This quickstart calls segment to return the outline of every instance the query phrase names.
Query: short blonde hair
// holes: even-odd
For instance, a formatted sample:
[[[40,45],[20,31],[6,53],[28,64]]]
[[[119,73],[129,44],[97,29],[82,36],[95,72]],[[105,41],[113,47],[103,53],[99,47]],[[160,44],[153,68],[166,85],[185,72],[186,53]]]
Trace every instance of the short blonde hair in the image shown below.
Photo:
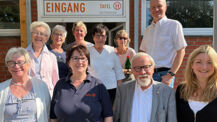
[[[73,24],[72,32],[74,32],[76,27],[82,27],[84,30],[85,34],[87,34],[87,29],[85,24],[81,21],[77,21],[77,22]]]
[[[51,32],[50,28],[48,24],[42,21],[34,21],[30,26],[30,32],[32,33],[36,27],[44,27],[46,29],[46,33],[49,38],[51,33]]]
[[[27,62],[30,62],[30,57],[27,51],[25,51],[27,50],[21,47],[13,47],[9,49],[6,55],[5,59],[5,63],[7,66],[7,62],[10,61],[15,54],[20,56],[24,56]]]
[[[189,56],[188,59],[185,71],[185,81],[181,84],[183,84],[183,87],[181,89],[181,98],[188,100],[200,87],[198,83],[198,81],[196,75],[193,71],[192,69],[192,65],[196,57],[197,56],[202,53],[203,53],[207,54],[210,58],[214,67],[214,72],[210,77],[208,80],[207,85],[203,91],[201,98],[201,101],[209,102],[216,98],[217,96],[217,54],[215,50],[210,46],[208,45],[203,45],[205,46],[201,46],[193,51]]]
[[[128,41],[127,45],[126,45],[127,47],[131,40],[132,39],[130,39],[128,34],[126,30],[119,30],[116,34],[115,38],[114,39],[115,42],[118,47],[116,40],[117,42],[118,38],[124,35],[127,35],[128,39],[127,41]]]

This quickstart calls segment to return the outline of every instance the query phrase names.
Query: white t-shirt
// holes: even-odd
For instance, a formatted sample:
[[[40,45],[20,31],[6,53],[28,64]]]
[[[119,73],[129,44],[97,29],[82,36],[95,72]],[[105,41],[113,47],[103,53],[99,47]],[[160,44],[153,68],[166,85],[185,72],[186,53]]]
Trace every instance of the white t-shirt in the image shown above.
[[[203,109],[208,103],[209,102],[205,102],[190,100],[188,100],[188,103],[191,109],[194,113],[195,114],[199,111]]]
[[[123,73],[121,65],[118,57],[114,51],[114,48],[110,46],[106,45],[105,45],[103,50],[100,54],[92,45],[92,47],[88,47],[88,49],[90,53],[90,62],[89,73],[99,79],[103,82],[107,89],[112,89],[117,87],[117,80],[120,80],[125,78],[124,74]]]
[[[187,44],[184,37],[183,30],[181,23],[175,20],[169,19],[166,16],[164,17],[156,23],[151,22],[153,23],[151,25],[147,27],[144,33],[143,39],[141,44],[140,49],[141,50],[145,51],[147,53],[152,56],[156,64],[156,68],[165,67],[171,68],[176,55],[176,52],[184,47],[188,46],[187,45]]]
[[[90,42],[87,42],[86,47],[90,47],[94,46],[94,44]]]

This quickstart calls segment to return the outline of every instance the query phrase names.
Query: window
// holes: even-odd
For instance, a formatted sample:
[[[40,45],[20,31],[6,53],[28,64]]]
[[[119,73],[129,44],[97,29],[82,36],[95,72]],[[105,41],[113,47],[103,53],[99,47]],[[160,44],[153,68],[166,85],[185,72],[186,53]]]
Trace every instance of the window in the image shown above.
[[[208,36],[213,34],[213,11],[214,1],[212,0],[167,0],[167,6],[168,6],[166,14],[168,18],[175,19],[181,22],[183,26],[185,35],[193,35],[191,36],[201,35]],[[152,18],[150,14],[149,8],[150,4],[150,0],[143,0],[143,8],[145,9],[146,13],[146,17],[142,19],[144,20],[145,18],[145,22],[143,22],[143,27],[147,27],[152,21]],[[143,31],[144,33],[144,29],[142,29]]]
[[[19,17],[19,0],[0,0],[0,36],[14,36],[19,35],[20,22]]]

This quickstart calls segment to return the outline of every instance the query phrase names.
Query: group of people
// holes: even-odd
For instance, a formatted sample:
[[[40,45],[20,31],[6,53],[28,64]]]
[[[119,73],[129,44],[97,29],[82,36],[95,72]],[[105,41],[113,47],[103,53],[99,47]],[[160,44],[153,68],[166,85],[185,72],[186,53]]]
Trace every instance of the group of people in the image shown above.
[[[181,24],[177,20],[168,19],[165,14],[167,8],[165,0],[150,0],[150,11],[154,21],[146,28],[140,48],[142,52],[136,53],[133,49],[128,46],[130,41],[128,33],[124,30],[118,31],[114,39],[117,46],[116,48],[106,45],[108,33],[108,28],[102,24],[95,25],[92,31],[92,36],[94,44],[84,40],[88,30],[83,22],[79,21],[74,24],[72,30],[75,41],[64,49],[63,47],[67,34],[65,27],[61,25],[56,25],[51,31],[49,25],[44,22],[37,21],[32,23],[30,27],[32,43],[25,49],[21,47],[12,47],[7,53],[5,59],[5,63],[12,78],[0,83],[0,122],[16,122],[20,121],[35,122],[113,122],[202,122],[207,121],[212,122],[216,122],[215,114],[217,101],[217,52],[211,47],[206,45],[198,48],[193,51],[188,58],[185,73],[185,81],[180,84],[175,92],[173,88],[174,77],[181,64],[185,54],[185,49],[187,45],[184,37]],[[124,66],[127,56],[131,61],[131,72],[134,77],[132,81],[124,82],[126,70]],[[52,41],[49,45],[46,44],[50,37]]]
[[[156,65],[152,57],[146,53],[138,53],[133,57],[132,62],[132,70],[135,80],[126,84],[120,85],[117,89],[116,99],[114,105],[114,122],[180,122],[203,122],[207,121],[212,122],[216,122],[217,120],[215,113],[217,111],[216,107],[217,103],[217,79],[216,75],[217,67],[217,54],[215,50],[210,46],[204,45],[194,50],[190,55],[187,62],[185,73],[185,81],[180,84],[177,89],[176,94],[172,88],[162,83],[155,81],[152,77],[154,72],[154,68]]]

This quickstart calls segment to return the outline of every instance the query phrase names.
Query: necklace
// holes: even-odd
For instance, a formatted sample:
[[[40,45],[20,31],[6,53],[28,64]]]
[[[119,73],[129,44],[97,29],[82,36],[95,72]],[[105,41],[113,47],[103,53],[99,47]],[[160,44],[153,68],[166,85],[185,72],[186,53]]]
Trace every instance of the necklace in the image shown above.
[[[25,87],[25,84],[20,84],[13,81],[15,80],[11,80],[11,85],[17,86],[21,86]],[[29,80],[25,83],[27,84],[27,83]]]

